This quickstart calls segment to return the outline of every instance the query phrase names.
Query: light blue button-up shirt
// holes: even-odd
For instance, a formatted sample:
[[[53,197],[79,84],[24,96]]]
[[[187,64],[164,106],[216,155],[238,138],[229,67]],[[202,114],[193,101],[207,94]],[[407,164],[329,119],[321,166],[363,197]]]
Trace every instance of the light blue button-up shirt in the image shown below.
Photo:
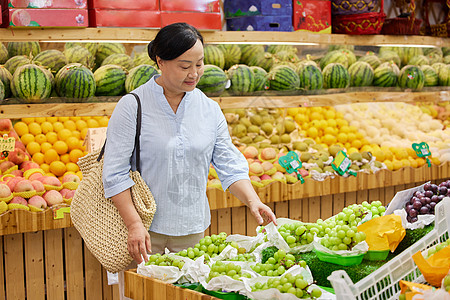
[[[245,158],[232,143],[225,118],[218,104],[207,97],[198,89],[185,94],[175,114],[163,94],[163,88],[155,82],[156,76],[133,92],[140,97],[142,105],[141,154],[141,175],[148,185],[155,199],[157,208],[150,231],[166,235],[179,236],[203,232],[210,225],[210,209],[206,194],[206,188],[210,162],[214,166],[225,191],[234,182],[243,179],[248,179],[248,164]],[[136,126],[137,104],[133,95],[125,95],[117,104],[108,125],[106,149],[104,157],[103,178],[105,197],[111,197],[131,187],[135,183],[129,178],[130,160],[133,151]],[[134,171],[135,160],[133,155],[132,163]]]

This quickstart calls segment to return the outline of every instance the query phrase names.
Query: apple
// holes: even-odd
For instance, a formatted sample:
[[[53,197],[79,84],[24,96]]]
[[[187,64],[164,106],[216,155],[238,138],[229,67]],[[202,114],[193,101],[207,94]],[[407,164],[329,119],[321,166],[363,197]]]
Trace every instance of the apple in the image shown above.
[[[20,139],[16,132],[13,130],[12,130],[8,133],[8,137],[12,137],[15,138],[16,141],[19,141]]]
[[[62,179],[62,183],[71,182],[80,183],[80,179],[77,175],[73,174],[67,174],[65,175],[64,175]]]
[[[19,165],[24,161],[25,161],[26,154],[23,150],[19,149],[16,149],[16,150],[9,152],[8,159],[10,161],[17,165]]]
[[[13,191],[16,192],[22,192],[33,191],[34,189],[33,185],[29,180],[25,179],[16,183],[16,184]]]
[[[16,140],[15,143],[15,149],[20,149],[24,151],[24,152],[26,151],[26,147],[25,146],[20,140]]]
[[[24,172],[31,169],[37,169],[35,168],[39,169],[40,167],[37,163],[30,161],[24,161],[21,166],[21,170],[22,168]]]
[[[16,165],[12,162],[7,160],[0,163],[0,170],[3,174],[5,172],[12,167]]]
[[[35,195],[28,200],[28,204],[38,208],[42,208],[43,209],[47,208],[47,204],[46,200],[42,197],[37,195]]]
[[[32,174],[27,178],[31,181],[37,180],[40,181],[40,177],[41,178],[45,176],[41,174],[42,173],[37,172]]]
[[[61,183],[58,178],[51,176],[42,176],[44,177],[39,180],[45,185],[48,185],[60,187],[61,185]]]
[[[13,203],[21,204],[27,206],[28,206],[28,202],[22,197],[18,196],[16,196],[9,202],[10,204]]]
[[[0,198],[6,198],[10,196],[11,195],[11,191],[9,187],[5,184],[0,184]]]
[[[62,189],[60,192],[63,197],[63,198],[68,199],[72,199],[75,193],[75,190],[66,189]]]
[[[26,180],[22,177],[13,177],[12,179],[8,180],[6,184],[7,184],[7,186],[11,189],[9,190],[14,191],[15,186],[19,181]]]
[[[9,173],[9,174],[13,175],[17,177],[23,177],[23,171],[21,170],[14,170]]]
[[[60,204],[64,202],[63,197],[58,191],[54,190],[48,190],[50,191],[45,192],[42,197],[44,198],[48,205],[49,206],[51,206],[56,204]]]
[[[0,119],[0,131],[3,133],[9,133],[11,131],[12,127],[12,123],[10,119]]]
[[[30,180],[31,183],[33,187],[36,192],[41,192],[45,191],[45,188],[42,182],[38,180]]]

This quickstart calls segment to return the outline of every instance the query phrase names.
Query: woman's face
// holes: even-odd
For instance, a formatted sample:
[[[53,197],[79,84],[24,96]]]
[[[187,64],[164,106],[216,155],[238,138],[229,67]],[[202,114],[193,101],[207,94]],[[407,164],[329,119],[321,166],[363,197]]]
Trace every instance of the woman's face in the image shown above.
[[[203,46],[200,40],[197,40],[193,47],[178,57],[172,60],[164,60],[157,58],[159,67],[161,71],[164,87],[173,93],[182,93],[194,90],[195,87],[204,71],[204,66],[203,62],[204,56]]]

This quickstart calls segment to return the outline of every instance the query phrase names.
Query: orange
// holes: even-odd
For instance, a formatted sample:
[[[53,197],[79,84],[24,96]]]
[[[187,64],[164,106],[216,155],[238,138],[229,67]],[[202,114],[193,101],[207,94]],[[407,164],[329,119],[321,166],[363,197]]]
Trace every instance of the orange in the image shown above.
[[[60,130],[64,129],[64,127],[63,123],[59,122],[55,122],[54,124],[53,122],[53,132],[54,130],[57,134]]]
[[[18,121],[20,122],[15,123],[14,128],[14,129],[19,136],[23,136],[24,134],[29,133],[28,125],[24,122]]]
[[[82,129],[80,133],[81,135],[81,139],[83,139],[84,140],[88,131],[88,128],[83,128],[85,129]]]
[[[44,153],[48,150],[51,149],[52,149],[52,144],[48,143],[49,142],[45,142],[41,144],[41,152]]]
[[[403,167],[403,166],[402,162],[398,160],[395,160],[391,163],[393,163],[393,169],[394,171],[399,169]]]
[[[46,120],[47,121],[53,124],[54,123],[58,121],[58,118],[56,117],[47,117]]]
[[[50,172],[57,176],[62,176],[66,171],[66,166],[63,162],[59,161],[54,161],[50,163]]]
[[[66,145],[67,143],[68,149],[69,151],[74,149],[78,148],[79,144],[79,139],[76,137],[73,136],[69,137],[66,141]]]
[[[311,128],[308,128],[307,132],[308,136],[312,138],[316,138],[318,136],[318,132],[317,128],[313,127],[309,127]]]
[[[418,167],[418,164],[416,160],[412,158],[409,158],[410,163],[411,167],[416,168]]]
[[[69,117],[58,117],[58,121],[62,123],[63,123],[68,120],[69,120]]]
[[[102,127],[106,127],[108,126],[109,118],[106,116],[104,116],[99,119],[98,120],[99,126]]]
[[[46,133],[51,132],[53,131],[53,127],[52,123],[51,123],[47,121],[46,121],[42,123],[41,124],[41,129],[43,134],[48,134]]]
[[[48,164],[49,164],[54,161],[58,161],[60,158],[56,150],[54,149],[48,149],[44,154],[44,161]]]
[[[322,139],[323,142],[329,146],[333,144],[337,141],[335,136],[330,134],[325,134]]]
[[[318,112],[312,112],[310,115],[310,119],[313,120],[323,120],[324,118],[322,114]]]
[[[88,116],[84,116],[80,118],[85,121],[92,119],[91,118],[93,117]]]
[[[31,133],[28,133],[24,134],[21,138],[22,143],[25,145],[26,145],[31,142],[34,141],[35,138],[34,135],[30,134]]]
[[[69,153],[70,159],[70,161],[74,163],[77,163],[79,158],[84,156],[84,154],[82,150],[78,149],[74,149]]]
[[[40,165],[43,163],[44,163],[44,154],[39,152],[32,155],[32,161]]]
[[[340,131],[344,133],[350,133],[350,129],[349,126],[345,125],[343,125],[342,127],[341,125]]]
[[[298,123],[296,124],[302,125],[304,123],[309,122],[309,119],[307,115],[300,113],[296,115],[295,114],[294,120]]]
[[[36,117],[35,120],[35,122],[40,124],[46,121],[46,118],[44,117]]]
[[[335,119],[329,119],[327,120],[328,126],[335,128],[333,127],[337,127],[337,123]]]
[[[356,135],[354,133],[350,132],[347,134],[348,140],[348,142],[352,143],[352,142],[356,140]]]
[[[362,133],[358,131],[358,132],[355,133],[357,139],[362,139],[364,137]]]
[[[94,119],[91,119],[86,122],[89,128],[96,128],[100,127],[98,121]]]
[[[403,159],[399,162],[401,162],[403,167],[410,167],[411,165],[410,161],[408,160],[410,159]]]
[[[418,167],[419,167],[423,166],[426,162],[426,160],[422,158],[417,158],[415,159],[418,165]]]
[[[49,171],[49,165],[45,163],[41,163],[43,164],[40,164],[40,168],[46,173],[50,172]]]
[[[42,133],[42,131],[40,126],[41,125],[35,122],[31,122],[33,123],[28,124],[29,132],[35,136]]]
[[[343,144],[347,142],[348,139],[347,134],[343,133],[339,133],[337,136],[337,140],[342,143],[343,143]]]
[[[35,122],[35,118],[22,118],[22,121],[26,123],[27,124],[31,124],[29,123]]]
[[[383,163],[385,164],[388,170],[392,171],[393,169],[393,163],[389,160],[385,160]]]
[[[348,127],[348,122],[344,119],[337,119],[336,122],[338,127],[341,128],[341,127],[347,125]]]
[[[82,179],[82,173],[83,172],[80,171],[76,172],[76,174],[80,179],[81,181]]]
[[[41,151],[41,147],[39,143],[34,141],[29,143],[28,143],[26,147],[27,150],[30,155],[34,155],[35,153],[39,153]]]
[[[37,143],[41,144],[47,141],[47,137],[43,134],[37,134],[39,135],[35,136],[35,142],[37,142]]]
[[[72,137],[72,131],[68,129],[63,129],[58,132],[58,137],[60,141],[64,141],[70,137],[71,135]]]
[[[68,149],[68,148],[67,144],[63,141],[56,141],[53,145],[53,149],[55,149],[57,153],[61,155],[67,153]]]
[[[356,133],[358,131],[357,127],[356,127],[352,125],[350,125],[349,128],[350,132]]]
[[[74,121],[72,120],[68,120],[63,123],[65,128],[70,130],[72,131],[77,129],[77,127]]]
[[[385,160],[385,153],[381,150],[375,150],[373,153],[373,154],[375,157],[377,161],[382,162]]]
[[[348,149],[347,152],[349,155],[353,153],[355,153],[359,152],[358,149],[357,149],[353,147],[348,147],[350,148],[346,148]]]
[[[87,121],[81,120],[77,120],[75,123],[77,127],[77,130],[80,131],[83,129],[88,127],[87,123],[85,122]]]
[[[351,143],[352,147],[354,147],[358,149],[360,149],[362,146],[362,144],[360,140],[356,139]]]
[[[73,172],[75,173],[79,171],[80,170],[77,164],[76,164],[72,162],[68,162],[67,164],[66,162],[66,167],[67,171]]]
[[[80,131],[76,130],[72,131],[72,136],[78,139],[81,139],[81,135]]]
[[[436,165],[440,165],[441,162],[440,161],[438,157],[431,157],[430,160],[432,163]]]
[[[411,148],[406,148],[407,152],[410,157],[416,158],[417,156],[415,151]]]
[[[351,144],[348,142],[347,141],[344,145],[344,146],[346,149],[350,149],[351,148]]]
[[[299,108],[293,107],[294,108],[290,107],[292,108],[287,108],[287,114],[290,116],[295,117],[299,111]]]
[[[66,164],[70,162],[70,157],[68,153],[61,155],[60,158],[61,161]]]
[[[58,136],[57,133],[53,132],[48,132],[46,135],[47,141],[52,144],[53,144],[58,140]]]
[[[326,110],[325,114],[325,118],[328,119],[335,119],[336,115],[336,112],[333,110]]]
[[[69,117],[69,119],[75,122],[78,120],[81,120],[81,117],[75,116],[71,117]]]

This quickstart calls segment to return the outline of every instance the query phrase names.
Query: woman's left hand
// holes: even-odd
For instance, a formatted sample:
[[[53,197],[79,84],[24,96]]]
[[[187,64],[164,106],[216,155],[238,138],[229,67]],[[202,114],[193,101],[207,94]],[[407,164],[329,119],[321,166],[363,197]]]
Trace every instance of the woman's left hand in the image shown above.
[[[277,225],[276,221],[276,217],[274,213],[272,212],[271,208],[264,204],[258,199],[258,201],[253,202],[255,203],[250,203],[249,208],[252,214],[255,218],[257,221],[259,225],[265,225],[273,221],[274,225]]]

